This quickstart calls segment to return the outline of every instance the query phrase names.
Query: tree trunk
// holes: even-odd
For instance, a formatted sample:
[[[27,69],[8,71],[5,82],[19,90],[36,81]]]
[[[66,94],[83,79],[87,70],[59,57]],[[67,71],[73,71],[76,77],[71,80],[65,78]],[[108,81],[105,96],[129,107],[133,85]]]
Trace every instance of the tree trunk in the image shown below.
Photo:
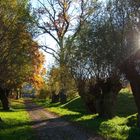
[[[138,120],[137,123],[140,128],[140,100],[139,102],[140,98],[140,83],[138,83],[136,79],[136,81],[132,81],[131,79],[130,83],[132,90],[135,102],[137,107],[138,113],[138,118],[137,116]]]
[[[99,116],[103,118],[111,118],[115,116],[115,112],[117,97],[117,93],[112,92],[114,91],[109,91],[109,92],[104,94],[103,92],[104,95],[101,97],[100,107]]]
[[[86,82],[83,80],[77,80],[77,87],[79,95],[84,103],[86,109],[88,113],[96,114],[97,112],[96,106],[97,108],[96,101],[93,99],[95,99],[93,95],[91,94],[90,93],[90,92],[85,91],[86,86]]]
[[[60,102],[63,104],[67,102],[67,97],[64,89],[62,89],[59,94]]]
[[[107,81],[103,80],[97,81],[97,83],[96,84],[91,82],[86,85],[86,82],[84,81],[79,81],[78,90],[79,94],[84,102],[86,106],[88,112],[96,114],[97,113],[98,113],[100,117],[106,118],[110,118],[114,117],[115,113],[115,110],[117,98],[118,93],[122,87],[118,79],[118,77],[111,77],[106,80]],[[89,90],[84,90],[87,89]]]
[[[19,94],[19,98],[22,98],[22,91],[20,89]]]
[[[116,108],[117,96],[122,87],[121,83],[119,82],[118,77],[111,77],[107,79],[106,82],[102,83],[101,82],[101,86],[100,84],[102,92],[101,96],[100,109],[99,116],[103,117],[104,118],[111,118],[115,116]]]
[[[55,103],[59,102],[59,94],[57,95],[56,96],[55,92],[54,90],[52,93],[52,101],[50,102]]]
[[[140,127],[140,100],[139,102],[140,96],[140,75],[138,71],[136,69],[136,65],[134,61],[133,62],[133,58],[132,61],[128,60],[122,65],[121,66],[120,68],[123,73],[125,74],[127,79],[129,80],[131,87],[135,102],[136,106],[137,106],[138,114],[137,119],[138,117],[137,122],[138,126]]]
[[[2,104],[3,110],[9,110],[9,103],[8,98],[6,94],[7,94],[4,89],[0,88],[0,99]]]
[[[16,100],[20,99],[19,98],[19,93],[20,92],[16,91]]]

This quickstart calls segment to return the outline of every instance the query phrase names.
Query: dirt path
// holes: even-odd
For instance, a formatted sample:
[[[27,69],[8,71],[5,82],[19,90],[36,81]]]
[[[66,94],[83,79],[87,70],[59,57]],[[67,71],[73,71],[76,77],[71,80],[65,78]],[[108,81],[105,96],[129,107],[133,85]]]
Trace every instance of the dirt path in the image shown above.
[[[78,126],[76,126],[69,122],[64,120],[58,116],[52,113],[41,107],[39,107],[35,104],[30,101],[26,100],[25,103],[30,116],[32,120],[33,121],[32,126],[35,131],[34,130],[36,139],[39,140],[104,140],[101,137],[93,134],[91,134],[85,130],[84,130]]]

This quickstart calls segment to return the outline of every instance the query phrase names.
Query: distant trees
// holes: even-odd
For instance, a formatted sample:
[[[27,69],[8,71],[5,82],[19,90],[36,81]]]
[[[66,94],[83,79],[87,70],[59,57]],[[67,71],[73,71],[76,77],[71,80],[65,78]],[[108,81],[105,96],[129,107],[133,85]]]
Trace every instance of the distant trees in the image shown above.
[[[72,93],[73,91],[73,93],[76,92],[75,82],[74,81],[72,77],[70,71],[65,68],[63,72],[64,75],[63,75],[65,79],[64,80],[66,81],[65,86],[65,91],[62,91],[61,88],[60,74],[59,74],[61,70],[62,73],[62,69],[61,69],[58,67],[53,67],[50,71],[48,75],[47,86],[48,84],[50,94],[52,101],[53,102],[57,102],[61,101],[59,102],[64,103],[67,101],[67,95],[70,98],[72,98],[73,95],[71,95]],[[64,92],[65,92],[65,94],[61,93]]]

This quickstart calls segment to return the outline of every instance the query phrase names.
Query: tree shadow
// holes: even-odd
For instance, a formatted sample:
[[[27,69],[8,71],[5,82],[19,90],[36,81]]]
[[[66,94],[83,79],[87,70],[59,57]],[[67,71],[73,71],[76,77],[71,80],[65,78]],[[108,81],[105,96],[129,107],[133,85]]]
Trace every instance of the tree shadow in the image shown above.
[[[30,122],[20,122],[19,120],[13,119],[7,119],[9,120],[4,119],[1,123],[0,121],[0,140],[30,140],[35,139],[33,130],[31,129]]]
[[[61,118],[68,120],[70,120],[72,122],[75,120],[77,120],[76,122],[76,124],[81,125],[79,126],[83,126],[84,129],[85,127],[88,131],[92,131],[91,130],[95,132],[99,132],[100,130],[100,126],[102,123],[103,122],[107,121],[107,119],[102,118],[97,115],[97,114],[91,118],[87,119],[89,118],[85,119],[82,119],[78,120],[76,119],[79,118],[80,118],[84,115],[82,114],[78,114],[74,115],[65,115]],[[75,126],[75,123],[74,124]]]
[[[86,109],[83,101],[82,101],[80,97],[78,97],[76,98],[71,100],[67,103],[63,105],[62,104],[62,108],[68,109],[68,110],[76,112],[83,114],[88,114],[88,113]]]
[[[116,115],[120,117],[126,117],[133,114],[137,113],[137,109],[134,101],[133,95],[130,93],[120,93],[118,96],[116,108]]]
[[[79,124],[85,123],[87,122],[85,121],[78,122],[78,124],[70,123],[66,121],[66,119],[71,118],[76,119],[74,118],[81,117],[81,114],[77,115],[67,115],[62,117],[47,119],[38,120],[27,122],[20,122],[16,124],[11,124],[4,122],[3,123],[0,127],[0,129],[11,129],[15,128],[17,130],[14,134],[16,138],[14,139],[16,140],[19,135],[23,136],[23,134],[26,134],[28,129],[26,131],[26,127],[24,126],[33,126],[34,130],[33,128],[32,134],[29,139],[30,140],[32,140],[34,136],[37,139],[39,139],[43,137],[46,139],[51,140],[72,140],[78,139],[81,140],[89,140],[91,136],[98,137],[98,135],[92,131],[91,131],[80,126]],[[1,135],[1,132],[0,134],[0,138],[6,138],[3,140],[8,140],[7,137],[10,138],[10,137],[13,133],[13,131],[8,132],[7,130],[7,133]],[[95,117],[96,127],[98,126],[100,126],[100,122],[97,117],[96,119]],[[9,122],[16,121],[17,120],[10,119]],[[89,135],[86,134],[88,133]],[[91,120],[87,120],[89,121]]]
[[[92,137],[90,136],[94,137],[94,138],[99,136],[100,138],[102,137],[96,134],[94,130],[92,131],[89,129],[85,128],[85,123],[89,123],[88,121],[92,121],[92,119],[87,121],[77,121],[79,122],[75,123],[71,120],[78,118],[82,116],[82,114],[77,114],[75,115],[66,115],[56,118],[47,119],[46,121],[46,125],[44,122],[44,125],[37,127],[36,126],[36,130],[41,132],[42,134],[45,130],[47,138],[45,139],[53,140],[57,139],[64,140],[66,139],[71,140],[88,140]],[[96,128],[97,126],[99,127],[102,121],[99,122],[98,117],[96,117],[94,122],[96,122]],[[83,126],[80,124],[84,123],[84,125]],[[98,119],[98,123],[97,121]],[[52,137],[53,135],[53,139]],[[68,120],[70,121],[67,121]]]
[[[127,122],[127,126],[131,128],[129,130],[128,133],[128,138],[126,139],[131,140],[140,140],[140,128],[137,127],[137,115],[135,115],[137,114],[133,115],[129,117]]]
[[[131,129],[129,131],[129,135],[127,139],[128,140],[140,140],[140,128],[135,127],[131,127]]]
[[[5,110],[1,108],[0,107],[0,112],[14,112],[14,111],[11,107],[9,110]]]

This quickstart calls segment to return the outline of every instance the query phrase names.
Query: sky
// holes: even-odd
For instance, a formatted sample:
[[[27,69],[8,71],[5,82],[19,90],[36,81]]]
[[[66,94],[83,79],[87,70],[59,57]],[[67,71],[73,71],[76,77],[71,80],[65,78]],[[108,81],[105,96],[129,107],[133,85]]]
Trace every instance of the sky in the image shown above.
[[[40,35],[39,37],[35,38],[35,42],[36,40],[39,44],[40,45],[47,45],[48,47],[55,48],[56,44],[54,40],[48,35],[44,34],[45,35]],[[45,56],[45,67],[47,68],[51,67],[54,63],[54,58],[52,57],[53,56],[47,53],[43,52],[43,53]],[[39,4],[38,0],[30,0],[33,7],[37,8],[39,5]]]
[[[43,34],[45,35],[42,35],[35,39],[35,42],[36,40],[39,44],[40,45],[46,45],[51,48],[55,49],[56,47],[55,48],[56,44],[56,43],[49,35]],[[49,68],[50,67],[54,64],[54,57],[53,59],[52,55],[45,53],[44,53],[46,61],[45,63],[45,67]],[[36,8],[40,6],[41,5],[38,1],[38,0],[30,0],[33,7]],[[44,0],[39,0],[41,1],[44,3],[46,1]],[[99,0],[102,1],[106,1],[104,0]]]
[[[47,45],[47,46],[56,50],[56,42],[48,35],[41,35],[43,36],[39,36],[39,37],[35,39],[40,45]],[[46,59],[46,61],[45,66],[48,67],[52,66],[54,63],[54,57],[53,59],[52,55],[45,53],[44,52]],[[31,3],[34,8],[36,8],[42,6],[38,0],[30,0]],[[46,0],[39,0],[44,3]],[[77,12],[76,9],[77,9],[75,4],[75,10],[73,11]],[[74,27],[75,22],[74,20],[73,25]],[[74,8],[72,8],[71,10],[72,12]],[[76,17],[76,14],[75,15]]]

